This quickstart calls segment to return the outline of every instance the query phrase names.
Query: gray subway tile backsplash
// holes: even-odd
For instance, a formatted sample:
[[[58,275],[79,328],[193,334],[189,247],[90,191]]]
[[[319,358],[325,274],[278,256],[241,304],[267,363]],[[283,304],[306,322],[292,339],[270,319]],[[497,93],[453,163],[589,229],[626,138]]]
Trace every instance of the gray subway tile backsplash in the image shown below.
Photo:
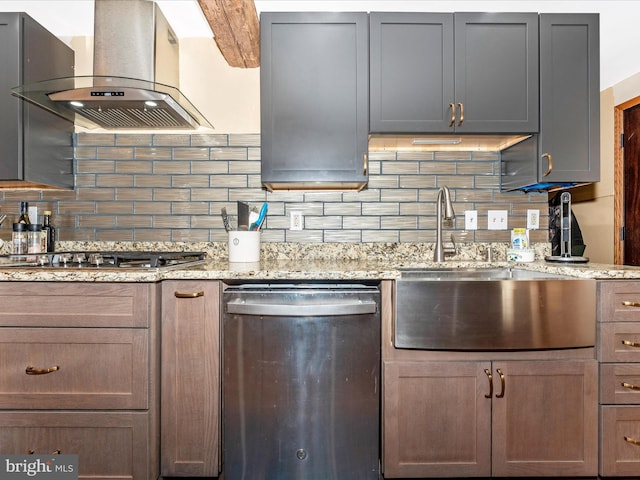
[[[508,228],[525,227],[527,209],[540,209],[541,229],[532,233],[532,242],[547,242],[548,211],[546,194],[512,194],[499,192],[499,152],[370,152],[369,187],[362,191],[290,191],[266,192],[260,186],[260,134],[130,134],[78,133],[75,154],[76,189],[72,191],[1,191],[0,212],[12,217],[18,214],[18,201],[27,200],[42,211],[51,209],[60,240],[104,241],[224,241],[227,237],[220,216],[221,206],[234,215],[238,199],[259,207],[264,200],[270,203],[262,239],[266,242],[430,242],[435,241],[436,215],[435,202],[439,186],[446,185],[452,190],[457,217],[452,225],[445,225],[445,236],[453,232],[459,242],[509,242],[509,231],[487,230],[487,210],[505,209],[509,214]],[[478,210],[478,231],[464,231],[464,210]],[[300,231],[289,230],[291,210],[303,212],[305,229]],[[11,236],[11,220],[0,227],[0,238],[7,241]]]

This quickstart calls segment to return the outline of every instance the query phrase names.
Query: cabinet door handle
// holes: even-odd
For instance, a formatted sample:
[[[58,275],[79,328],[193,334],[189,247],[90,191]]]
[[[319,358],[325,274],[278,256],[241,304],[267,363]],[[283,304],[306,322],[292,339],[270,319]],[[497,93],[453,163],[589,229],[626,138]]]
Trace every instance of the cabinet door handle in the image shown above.
[[[630,437],[625,436],[623,437],[626,442],[637,446],[640,446],[640,440],[637,440]]]
[[[367,175],[368,165],[368,157],[367,152],[363,152],[363,175],[365,176]]]
[[[640,343],[627,340],[622,340],[622,342],[621,342],[623,345],[632,347],[636,348],[640,348]]]
[[[449,107],[451,110],[451,119],[449,125],[449,127],[453,127],[453,126],[455,122],[455,107],[454,103],[449,103]]]
[[[457,104],[460,111],[460,116],[459,121],[457,125],[458,127],[463,125],[464,119],[464,107],[463,103],[459,103]]]
[[[190,292],[186,293],[176,292],[174,294],[176,298],[192,298],[203,297],[204,295],[204,291],[200,291],[196,292]]]
[[[51,455],[57,455],[61,454],[61,450],[58,449],[51,452]],[[35,450],[31,449],[29,449],[28,452],[29,455],[33,455],[35,454]]]
[[[544,158],[546,157],[548,161],[548,166],[547,171],[542,175],[546,177],[547,176],[552,172],[553,166],[553,162],[552,155],[548,153],[544,153],[543,155],[542,153],[542,158]]]
[[[49,368],[41,369],[37,369],[31,366],[27,366],[25,372],[28,375],[42,375],[51,373],[59,370],[61,368],[58,366],[54,366]]]
[[[496,398],[503,398],[505,394],[505,376],[503,372],[498,367],[497,372],[500,376],[501,384],[501,392],[498,394],[496,394]]]
[[[626,382],[622,382],[621,385],[625,388],[636,391],[640,391],[640,386],[637,386]]]
[[[493,381],[492,374],[490,370],[485,368],[484,371],[488,379],[489,383],[489,393],[484,395],[486,399],[487,398],[491,398],[493,395]]]
[[[636,307],[640,307],[640,302],[632,301],[623,301],[622,304],[623,306]]]

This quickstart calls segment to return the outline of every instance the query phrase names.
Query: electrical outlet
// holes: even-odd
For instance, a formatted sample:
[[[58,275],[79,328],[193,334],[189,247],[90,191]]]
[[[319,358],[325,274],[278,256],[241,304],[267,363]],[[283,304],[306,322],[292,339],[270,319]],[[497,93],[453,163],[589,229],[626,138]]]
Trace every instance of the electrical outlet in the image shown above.
[[[465,211],[465,230],[477,230],[477,212],[476,210],[473,210],[469,211]]]
[[[506,230],[508,227],[508,212],[505,210],[488,210],[488,230]]]
[[[538,229],[539,227],[539,210],[535,209],[528,209],[527,212],[527,229]]]
[[[303,216],[302,212],[298,211],[291,211],[290,214],[290,230],[303,230]]]

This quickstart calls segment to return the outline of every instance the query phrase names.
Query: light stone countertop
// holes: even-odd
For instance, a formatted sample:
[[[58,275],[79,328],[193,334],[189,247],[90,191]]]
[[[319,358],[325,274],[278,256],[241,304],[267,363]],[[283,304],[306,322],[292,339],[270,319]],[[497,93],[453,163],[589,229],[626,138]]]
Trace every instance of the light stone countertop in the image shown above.
[[[432,262],[433,244],[288,244],[262,243],[260,263],[229,263],[225,243],[98,243],[70,243],[60,245],[59,251],[104,250],[203,251],[208,257],[202,264],[169,269],[152,269],[148,270],[81,267],[53,268],[41,267],[0,267],[0,281],[143,282],[154,282],[167,279],[198,280],[336,280],[378,280],[399,278],[401,268],[515,268],[583,278],[602,279],[640,279],[640,268],[590,263],[582,264],[568,264],[550,263],[542,260],[526,263],[506,262],[506,244],[491,244],[495,261],[485,262],[487,244],[469,244],[459,246],[458,254],[450,260],[440,263]],[[549,248],[547,244],[535,245],[537,259],[543,259]]]

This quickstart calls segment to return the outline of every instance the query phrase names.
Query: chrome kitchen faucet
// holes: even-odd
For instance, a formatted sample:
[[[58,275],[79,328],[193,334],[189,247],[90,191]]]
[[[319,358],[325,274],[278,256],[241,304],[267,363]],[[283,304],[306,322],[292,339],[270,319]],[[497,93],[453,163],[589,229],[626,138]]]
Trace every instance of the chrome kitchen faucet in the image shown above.
[[[434,249],[434,262],[443,262],[445,259],[445,254],[455,254],[455,242],[453,248],[445,248],[443,244],[442,233],[442,227],[443,219],[450,220],[455,219],[455,214],[451,198],[450,190],[447,186],[443,186],[438,190],[437,201],[437,234],[436,243]],[[444,213],[443,215],[442,208],[444,203]]]

